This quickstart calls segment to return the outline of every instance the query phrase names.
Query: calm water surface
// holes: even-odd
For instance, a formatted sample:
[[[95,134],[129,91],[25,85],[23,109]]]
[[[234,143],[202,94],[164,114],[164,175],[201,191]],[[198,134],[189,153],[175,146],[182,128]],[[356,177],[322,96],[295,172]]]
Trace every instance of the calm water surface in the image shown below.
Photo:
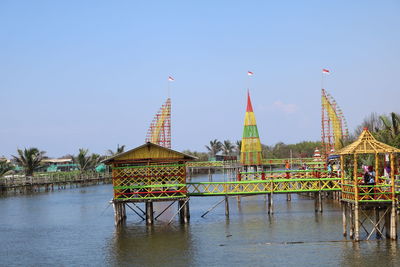
[[[400,266],[400,255],[398,243],[384,240],[354,243],[343,238],[340,206],[334,201],[324,201],[324,214],[314,214],[314,201],[306,197],[292,195],[292,201],[287,203],[285,195],[276,195],[274,199],[275,213],[272,217],[266,213],[267,207],[263,196],[243,197],[240,204],[234,197],[230,198],[230,219],[225,219],[223,203],[202,219],[201,214],[222,199],[218,197],[191,198],[190,202],[191,222],[187,225],[181,225],[177,219],[170,225],[166,225],[178,208],[174,206],[160,217],[154,226],[148,227],[134,213],[127,209],[128,220],[125,227],[114,228],[113,211],[108,202],[112,197],[112,185],[100,185],[96,186],[22,196],[0,198],[0,266],[7,266],[167,266],[219,266],[223,265],[266,266]],[[158,212],[165,207],[167,203],[158,203],[154,206]],[[206,177],[198,177],[193,180],[204,180]]]

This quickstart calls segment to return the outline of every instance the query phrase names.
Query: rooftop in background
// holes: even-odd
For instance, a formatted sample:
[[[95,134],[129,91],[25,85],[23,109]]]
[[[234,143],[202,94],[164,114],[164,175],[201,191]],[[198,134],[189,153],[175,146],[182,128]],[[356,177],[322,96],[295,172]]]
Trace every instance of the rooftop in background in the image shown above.
[[[42,163],[59,164],[65,164],[72,163],[72,159],[70,158],[63,158],[59,159],[57,158],[55,159],[44,159],[43,158]]]

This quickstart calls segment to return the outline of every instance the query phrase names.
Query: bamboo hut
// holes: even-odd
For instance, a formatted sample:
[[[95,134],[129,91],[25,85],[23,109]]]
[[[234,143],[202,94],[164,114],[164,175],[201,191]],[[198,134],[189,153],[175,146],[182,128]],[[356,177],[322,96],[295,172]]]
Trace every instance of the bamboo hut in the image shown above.
[[[135,202],[144,202],[146,207],[146,212],[143,212],[146,217],[146,221],[149,225],[153,223],[153,202],[158,201],[177,201],[182,209],[185,221],[189,216],[189,212],[187,200],[186,179],[186,162],[196,159],[194,157],[148,142],[143,145],[123,153],[116,155],[105,160],[104,163],[111,166],[112,170],[112,174],[114,195],[113,200],[116,224],[118,224],[126,218],[125,206],[134,210],[130,203],[136,206]]]
[[[378,141],[373,136],[366,127],[357,140],[353,143],[343,148],[336,153],[340,155],[341,169],[342,204],[343,212],[343,234],[347,236],[347,221],[350,221],[350,237],[354,238],[356,241],[360,240],[360,226],[367,234],[367,241],[375,233],[378,238],[385,236],[392,239],[397,239],[397,233],[396,210],[397,205],[395,172],[396,168],[396,157],[400,150]],[[369,171],[361,169],[361,160],[368,158],[373,160],[373,166],[369,166]],[[382,175],[385,168],[390,170],[387,176]],[[372,175],[374,181],[368,183],[367,176],[369,180]],[[367,221],[372,224],[372,228],[366,225]],[[383,228],[386,228],[386,235],[383,234]]]

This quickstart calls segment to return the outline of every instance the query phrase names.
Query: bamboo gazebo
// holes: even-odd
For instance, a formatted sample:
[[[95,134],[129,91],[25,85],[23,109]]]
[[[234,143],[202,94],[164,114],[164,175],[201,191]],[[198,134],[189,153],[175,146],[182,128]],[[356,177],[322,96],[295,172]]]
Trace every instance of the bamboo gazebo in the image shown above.
[[[189,217],[189,208],[186,185],[186,162],[196,159],[194,157],[148,142],[143,145],[123,153],[116,155],[105,160],[104,163],[112,166],[112,174],[114,194],[113,202],[115,213],[115,223],[118,224],[125,220],[126,216],[125,206],[129,208],[142,218],[141,212],[146,216],[146,220],[147,224],[152,224],[154,219],[153,214],[153,202],[160,201],[178,201],[181,218],[186,223]],[[136,205],[136,203],[145,202],[145,212]]]
[[[384,237],[383,228],[386,228],[386,238],[397,239],[396,207],[397,206],[395,172],[396,164],[396,154],[400,153],[400,149],[395,148],[376,140],[366,127],[357,140],[353,143],[336,152],[340,155],[341,169],[341,178],[343,218],[343,235],[347,236],[347,227],[346,222],[348,213],[350,224],[350,237],[355,239],[356,241],[360,240],[360,226],[367,232],[367,240],[371,238],[374,231],[378,238]],[[368,157],[374,158],[375,179],[373,184],[364,184],[363,171],[360,167],[361,159]],[[383,176],[383,171],[385,167],[385,159],[389,154],[390,171],[387,176]],[[372,224],[372,229],[368,230],[368,224]]]

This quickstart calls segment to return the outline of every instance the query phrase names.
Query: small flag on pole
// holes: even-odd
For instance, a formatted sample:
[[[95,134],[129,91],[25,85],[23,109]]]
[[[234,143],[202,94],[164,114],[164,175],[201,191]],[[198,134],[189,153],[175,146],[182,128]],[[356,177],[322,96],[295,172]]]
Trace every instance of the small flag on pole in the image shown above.
[[[322,69],[322,73],[324,74],[328,74],[329,76],[330,72],[328,69]]]
[[[168,77],[168,81],[174,81],[174,78],[170,76]]]
[[[253,72],[249,71],[247,72],[248,76],[253,76],[255,74]]]

